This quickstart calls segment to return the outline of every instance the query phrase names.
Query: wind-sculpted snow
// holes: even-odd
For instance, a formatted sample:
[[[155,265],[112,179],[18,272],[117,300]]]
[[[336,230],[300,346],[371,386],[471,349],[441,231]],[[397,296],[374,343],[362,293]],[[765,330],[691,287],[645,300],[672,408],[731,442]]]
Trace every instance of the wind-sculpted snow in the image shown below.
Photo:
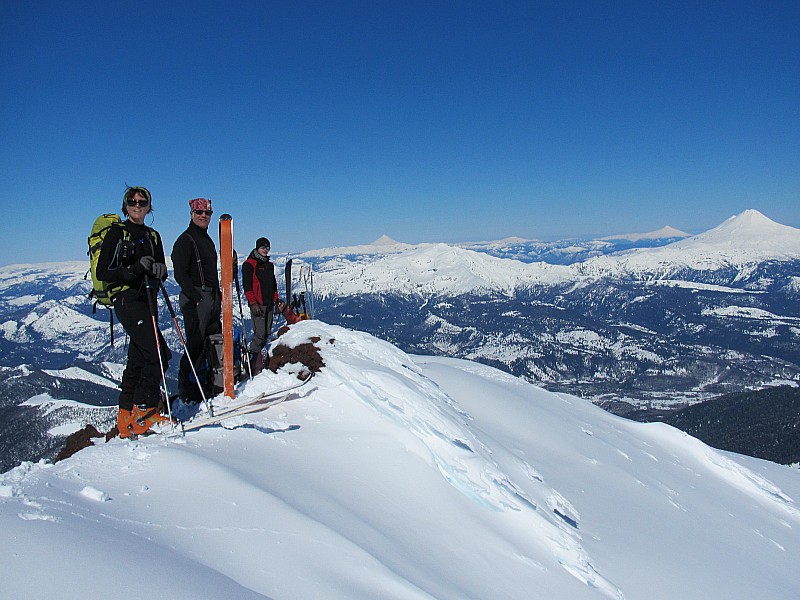
[[[355,397],[372,408],[384,418],[398,427],[398,435],[407,438],[410,432],[418,440],[405,442],[406,450],[433,463],[446,481],[470,500],[493,511],[509,512],[516,529],[538,532],[539,541],[569,573],[612,598],[622,598],[623,594],[613,584],[597,573],[573,529],[574,519],[570,517],[567,524],[552,511],[544,510],[513,481],[492,458],[493,449],[485,444],[471,427],[472,418],[434,382],[419,371],[407,356],[387,344],[365,356],[354,357],[351,349],[358,346],[346,339],[352,335],[343,331],[338,334],[335,346],[341,354],[339,362],[333,355],[333,361],[345,367],[332,372],[340,377],[339,385],[350,387]],[[567,513],[569,505],[556,490],[546,490],[547,504],[553,503]],[[523,462],[520,466],[529,474],[534,469]]]
[[[83,598],[92,590],[116,590],[131,572],[131,557],[148,557],[163,578],[147,583],[148,598],[263,598],[492,600],[642,598],[650,600],[727,598],[794,599],[800,590],[798,575],[800,471],[719,452],[665,425],[647,425],[621,420],[574,396],[550,393],[490,367],[454,359],[413,356],[367,334],[308,320],[292,327],[280,340],[291,347],[313,341],[326,364],[314,378],[278,406],[179,436],[154,436],[134,441],[115,440],[85,449],[56,465],[26,463],[0,476],[0,526],[7,551],[0,555],[0,595],[11,598],[36,597]],[[267,371],[242,387],[243,396],[296,383],[297,365],[288,365],[274,374]]]

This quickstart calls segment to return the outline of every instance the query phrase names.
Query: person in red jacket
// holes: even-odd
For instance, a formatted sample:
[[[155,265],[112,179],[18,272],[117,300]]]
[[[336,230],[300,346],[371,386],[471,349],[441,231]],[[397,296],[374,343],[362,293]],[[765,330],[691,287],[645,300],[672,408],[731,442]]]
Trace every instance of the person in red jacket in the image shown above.
[[[272,327],[274,306],[279,302],[274,266],[269,257],[270,243],[266,237],[260,237],[256,242],[256,246],[243,264],[241,269],[244,292],[250,308],[254,333],[249,346],[251,372],[254,376],[263,369],[263,358],[261,351],[268,341]]]

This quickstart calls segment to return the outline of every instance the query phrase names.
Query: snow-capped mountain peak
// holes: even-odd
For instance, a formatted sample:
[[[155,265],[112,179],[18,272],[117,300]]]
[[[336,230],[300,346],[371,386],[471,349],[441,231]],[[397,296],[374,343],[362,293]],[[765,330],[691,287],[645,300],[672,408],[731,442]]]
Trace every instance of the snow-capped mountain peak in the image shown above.
[[[380,237],[374,241],[373,241],[371,245],[376,246],[395,246],[399,244],[397,241],[385,234]]]
[[[601,238],[603,240],[627,240],[633,242],[644,240],[656,240],[678,238],[685,238],[691,235],[668,225],[657,230],[645,233],[620,234]]]
[[[597,257],[575,266],[581,273],[594,276],[632,274],[638,276],[668,277],[687,269],[702,271],[729,268],[745,268],[763,261],[780,260],[800,260],[800,229],[780,224],[771,220],[757,210],[748,210],[731,217],[718,226],[706,232],[657,248],[638,249],[611,255]]]
[[[800,229],[778,223],[770,219],[757,210],[749,209],[737,215],[732,216],[716,227],[710,230],[675,244],[679,247],[695,247],[700,245],[717,246],[733,246],[768,249],[774,249],[778,252],[792,251],[800,252]]]

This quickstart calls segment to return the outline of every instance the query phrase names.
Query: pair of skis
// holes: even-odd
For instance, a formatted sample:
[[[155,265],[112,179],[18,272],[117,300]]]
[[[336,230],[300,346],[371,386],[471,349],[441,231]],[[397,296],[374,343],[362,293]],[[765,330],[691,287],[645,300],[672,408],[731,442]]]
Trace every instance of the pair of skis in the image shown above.
[[[215,408],[215,414],[196,417],[190,421],[180,424],[181,434],[209,425],[216,424],[227,419],[264,410],[287,400],[293,391],[307,384],[312,377],[313,372],[309,377],[299,383],[281,389],[268,392],[224,406]]]
[[[313,273],[311,269],[311,265],[306,266],[302,265],[300,271],[300,278],[301,282],[305,282],[306,290],[300,292],[299,297],[292,289],[292,265],[293,259],[289,259],[286,263],[285,268],[285,286],[286,306],[283,312],[284,316],[290,325],[299,321],[314,318],[313,299]],[[309,312],[306,306],[306,294],[308,291],[309,280],[311,283],[311,311]],[[306,274],[304,280],[304,269],[306,269]]]

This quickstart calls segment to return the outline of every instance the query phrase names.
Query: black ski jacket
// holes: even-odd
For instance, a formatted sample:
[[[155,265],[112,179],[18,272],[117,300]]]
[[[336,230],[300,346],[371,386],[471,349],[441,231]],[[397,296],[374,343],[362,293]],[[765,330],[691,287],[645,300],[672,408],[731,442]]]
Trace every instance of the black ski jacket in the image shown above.
[[[178,238],[175,243],[171,254],[174,276],[184,295],[196,302],[200,302],[202,296],[195,288],[210,290],[211,289],[219,290],[220,286],[217,268],[217,261],[218,257],[215,245],[207,230],[201,228],[190,222],[189,226]]]
[[[165,263],[164,251],[160,236],[155,230],[145,225],[138,225],[129,220],[125,220],[121,224],[110,227],[103,240],[97,263],[96,272],[98,279],[110,283],[123,284],[140,293],[144,293],[145,273],[139,264],[139,260],[145,256],[152,256],[156,263]],[[129,244],[120,244],[127,237]]]

